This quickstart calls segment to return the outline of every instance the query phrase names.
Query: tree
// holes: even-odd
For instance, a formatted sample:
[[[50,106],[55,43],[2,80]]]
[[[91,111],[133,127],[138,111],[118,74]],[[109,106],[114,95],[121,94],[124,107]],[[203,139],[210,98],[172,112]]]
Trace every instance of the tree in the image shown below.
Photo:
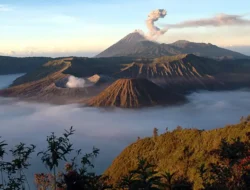
[[[174,175],[175,177],[176,172],[173,173],[169,172],[165,172],[162,174],[162,178],[164,182],[163,185],[163,187],[168,188],[166,189],[171,190],[174,188],[172,188],[174,180]]]
[[[0,156],[1,160],[0,165],[1,177],[1,181],[0,188],[4,190],[18,190],[25,189],[25,181],[29,189],[31,188],[30,187],[27,179],[24,173],[24,170],[27,170],[30,165],[29,161],[30,157],[30,155],[34,152],[35,148],[35,146],[31,144],[30,146],[26,146],[26,144],[22,143],[19,144],[9,151],[10,152],[12,156],[12,160],[8,159],[8,161],[4,161],[4,155],[6,154],[5,147],[7,144],[6,145],[5,141],[1,141],[0,144]],[[6,178],[3,177],[6,176]]]
[[[169,128],[167,126],[166,128],[166,132],[169,132]]]
[[[136,187],[133,186],[135,186],[137,182],[135,178],[135,174],[132,172],[130,172],[126,175],[122,176],[118,183],[117,187],[118,185],[118,189],[119,188],[125,189],[132,190]]]
[[[60,159],[61,160],[67,161],[65,156],[69,154],[73,149],[72,150],[72,145],[69,140],[69,138],[74,132],[73,127],[71,127],[69,131],[65,130],[65,132],[62,137],[56,137],[54,133],[47,137],[47,150],[39,152],[37,155],[42,155],[41,160],[42,158],[42,161],[45,165],[47,167],[52,171],[53,169],[54,181],[54,189],[56,190],[56,185],[57,187],[56,180],[56,168],[58,167]]]
[[[178,159],[183,162],[184,166],[184,172],[183,170],[184,174],[184,177],[188,177],[187,176],[188,171],[192,164],[192,163],[191,159],[190,159],[194,152],[189,146],[185,146],[183,150],[183,156],[182,156]]]
[[[0,165],[1,179],[0,188],[4,186],[4,180],[3,171],[3,167],[2,167],[4,163],[3,160],[3,158],[6,153],[5,146],[6,146],[8,145],[4,142],[6,141],[0,141],[0,156],[1,162],[0,160]]]
[[[155,171],[155,165],[151,164],[144,159],[138,158],[138,162],[137,167],[136,169],[131,171],[131,172],[135,174],[136,183],[138,184],[139,189],[147,190],[151,189],[150,190],[156,189],[155,190],[159,189],[157,188],[160,184],[160,181],[161,177],[156,175],[158,172]]]
[[[201,168],[200,175],[203,180],[203,184],[205,189],[213,188],[228,189],[250,189],[249,179],[250,181],[250,146],[249,139],[243,143],[240,138],[236,138],[229,142],[225,140],[227,139],[222,139],[219,148],[214,150],[210,152],[212,156],[218,157],[219,162],[209,164],[209,167],[205,169],[205,167]],[[206,179],[204,176],[206,175]],[[248,134],[247,135],[248,138]]]
[[[154,128],[153,132],[153,136],[154,138],[158,137],[158,129],[156,128]]]

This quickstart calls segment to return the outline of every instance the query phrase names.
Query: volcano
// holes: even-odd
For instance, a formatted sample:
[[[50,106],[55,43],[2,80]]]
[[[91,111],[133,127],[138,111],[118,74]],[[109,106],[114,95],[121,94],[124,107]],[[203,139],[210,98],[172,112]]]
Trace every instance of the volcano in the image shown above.
[[[207,57],[215,59],[244,59],[249,57],[240,53],[225,49],[209,43],[196,43],[183,40],[178,41],[170,44],[158,43],[157,42],[148,40],[145,36],[136,31],[129,34],[122,39],[99,54],[95,57],[130,57],[143,58],[141,57],[150,58],[155,58],[163,56],[169,56],[181,54],[193,54],[198,56]]]
[[[95,107],[111,107],[134,108],[138,108],[148,106],[163,105],[167,104],[169,105],[184,102],[185,98],[178,94],[168,92],[159,86],[150,81],[146,79],[138,78],[140,79],[119,79],[112,84],[98,95],[99,96],[94,97],[88,101],[87,105]]]
[[[96,56],[97,57],[113,57],[126,56],[132,54],[132,52],[134,52],[138,45],[139,47],[141,43],[147,43],[151,42],[147,40],[143,35],[136,31],[134,32],[129,34],[119,41],[101,53]],[[152,44],[154,44],[153,41]],[[142,46],[143,48],[143,45]]]

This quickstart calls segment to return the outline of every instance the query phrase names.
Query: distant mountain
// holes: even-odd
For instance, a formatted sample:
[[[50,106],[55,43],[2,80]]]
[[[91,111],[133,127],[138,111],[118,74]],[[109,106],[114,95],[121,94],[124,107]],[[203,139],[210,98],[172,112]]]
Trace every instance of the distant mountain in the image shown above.
[[[115,74],[115,77],[120,78],[146,78],[154,82],[167,88],[175,89],[175,90],[183,92],[184,91],[198,89],[208,89],[221,86],[221,82],[217,81],[214,76],[218,73],[219,68],[222,66],[215,60],[196,56],[192,54],[185,54],[181,55],[171,56],[166,56],[153,59],[138,59],[132,63],[128,64],[119,72]]]
[[[56,60],[50,61],[32,72],[28,73],[22,77],[18,78],[11,87],[0,91],[0,96],[9,97],[16,97],[27,100],[32,100],[53,103],[58,104],[77,103],[85,101],[88,98],[99,93],[103,89],[100,87],[96,88],[92,87],[80,88],[66,88],[65,85],[70,75],[62,73],[71,66],[71,62],[73,58],[64,58],[66,59]]]
[[[26,57],[22,58],[5,56],[0,56],[0,75],[11,74],[21,73],[25,73],[30,72],[41,66],[50,60],[52,60],[52,58],[44,57]]]
[[[122,57],[100,58],[75,58],[54,59],[19,78],[14,81],[9,89],[0,90],[0,96],[14,97],[53,102],[68,103],[69,101],[80,102],[84,101],[98,94],[115,80],[124,78],[129,79],[133,78],[138,79],[145,78],[149,80],[146,84],[156,84],[163,88],[168,92],[181,93],[185,93],[203,89],[211,90],[235,89],[250,86],[250,59],[245,59],[225,60],[221,61],[197,56],[192,54],[185,54],[173,56],[165,56],[157,58],[140,58]],[[68,79],[71,75],[86,79],[86,83],[91,83],[87,90],[79,88],[67,88],[65,85]],[[112,95],[115,102],[118,97],[127,97],[131,96],[130,92],[134,92],[133,84],[130,90],[126,89],[127,82],[119,83],[122,89],[123,84],[127,95]],[[148,105],[154,105],[150,100]],[[122,104],[117,103],[117,106],[124,106]],[[135,98],[141,99],[138,94]],[[110,98],[109,94],[105,97]],[[137,106],[135,103],[131,106]],[[148,89],[149,94],[152,92]]]
[[[89,100],[87,104],[90,106],[101,107],[114,107],[133,108],[137,108],[147,106],[161,105],[168,104],[175,104],[179,102],[184,102],[185,98],[183,96],[175,94],[172,92],[168,92],[147,79],[119,79],[113,83],[113,84],[103,91],[98,95]]]
[[[119,78],[123,77],[142,78],[140,77],[149,78],[166,78],[171,79],[169,78],[185,77],[186,79],[195,77],[198,78],[214,74],[216,72],[218,65],[217,67],[218,62],[214,60],[201,57],[191,54],[183,54],[175,56],[165,56],[153,59],[138,59],[132,63],[127,65],[118,73],[115,75],[120,77]]]
[[[233,51],[218,47],[209,43],[210,44],[202,43],[195,43],[183,40],[181,40],[171,44],[162,44],[155,42],[147,40],[144,36],[137,32],[133,32],[128,35],[113,45],[96,56],[97,57],[118,57],[122,56],[135,57],[143,57],[154,58],[164,56],[183,54],[194,54],[200,56],[218,59],[225,59],[223,58],[231,59],[235,59],[250,58],[247,56]]]

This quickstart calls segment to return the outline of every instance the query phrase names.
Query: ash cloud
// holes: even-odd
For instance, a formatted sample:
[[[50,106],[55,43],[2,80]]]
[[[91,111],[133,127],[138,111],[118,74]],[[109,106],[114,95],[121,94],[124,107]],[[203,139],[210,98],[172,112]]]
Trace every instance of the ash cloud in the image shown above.
[[[148,15],[147,21],[146,19],[146,24],[149,31],[148,35],[146,36],[150,39],[156,39],[160,36],[167,32],[167,29],[161,29],[156,26],[155,23],[157,21],[161,18],[164,18],[167,14],[166,10],[162,9],[158,9],[153,11]]]
[[[250,26],[250,19],[244,17],[248,14],[242,15],[232,15],[223,13],[215,15],[214,17],[197,19],[198,20],[189,20],[174,24],[165,24],[163,28],[160,28],[155,25],[157,21],[161,18],[163,18],[167,15],[167,11],[163,9],[158,9],[153,11],[148,15],[146,22],[146,23],[148,30],[148,34],[144,35],[147,39],[152,40],[157,40],[157,38],[165,34],[168,30],[173,29],[193,28],[202,27],[212,27],[233,26]],[[140,32],[138,32],[142,34],[144,33]]]
[[[195,20],[189,20],[175,24],[169,24],[165,26],[165,29],[169,29],[173,28],[177,29],[186,28],[203,27],[212,26],[212,27],[231,26],[245,26],[249,25],[250,27],[250,20],[243,17],[246,15],[231,15],[222,13],[210,18],[199,19]]]

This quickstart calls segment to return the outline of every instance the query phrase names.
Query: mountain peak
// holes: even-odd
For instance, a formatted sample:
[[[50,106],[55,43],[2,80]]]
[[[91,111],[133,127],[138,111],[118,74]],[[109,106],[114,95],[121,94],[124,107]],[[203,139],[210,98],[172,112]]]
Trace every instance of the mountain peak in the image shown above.
[[[149,41],[140,31],[136,30],[135,31],[129,34],[113,45],[96,56],[97,57],[114,57],[125,56],[129,56],[130,52],[131,52],[132,55],[136,50],[138,45],[140,46],[142,41],[143,42],[149,42]],[[154,43],[153,41],[152,43]]]
[[[146,79],[140,78],[135,79],[119,79],[112,84],[106,89],[97,96],[89,100],[88,105],[98,107],[114,107],[133,108],[137,108],[147,106],[152,106],[164,104],[173,104],[177,102],[182,102],[185,100],[183,96],[179,96],[179,95],[167,92],[163,89],[154,83]]]
[[[175,42],[171,44],[160,44],[156,42],[148,40],[140,31],[136,30],[128,35],[99,54],[95,57],[120,57],[124,56],[141,58],[142,57],[151,58],[155,58],[165,56],[175,55],[182,54],[194,54],[198,56],[208,57],[216,59],[223,57],[230,57],[235,59],[240,58],[248,58],[245,55],[225,49],[221,48],[211,44],[190,42],[185,40],[180,40]]]
[[[186,40],[179,40],[171,44],[172,45],[179,47],[184,47],[190,44],[192,42],[190,42]]]
[[[139,32],[140,31],[135,30],[135,31],[129,34],[119,41],[121,41],[127,43],[136,43],[138,42],[147,40],[147,39],[144,35]]]
[[[173,43],[174,44],[183,44],[190,43],[190,41],[184,40],[179,40]]]

